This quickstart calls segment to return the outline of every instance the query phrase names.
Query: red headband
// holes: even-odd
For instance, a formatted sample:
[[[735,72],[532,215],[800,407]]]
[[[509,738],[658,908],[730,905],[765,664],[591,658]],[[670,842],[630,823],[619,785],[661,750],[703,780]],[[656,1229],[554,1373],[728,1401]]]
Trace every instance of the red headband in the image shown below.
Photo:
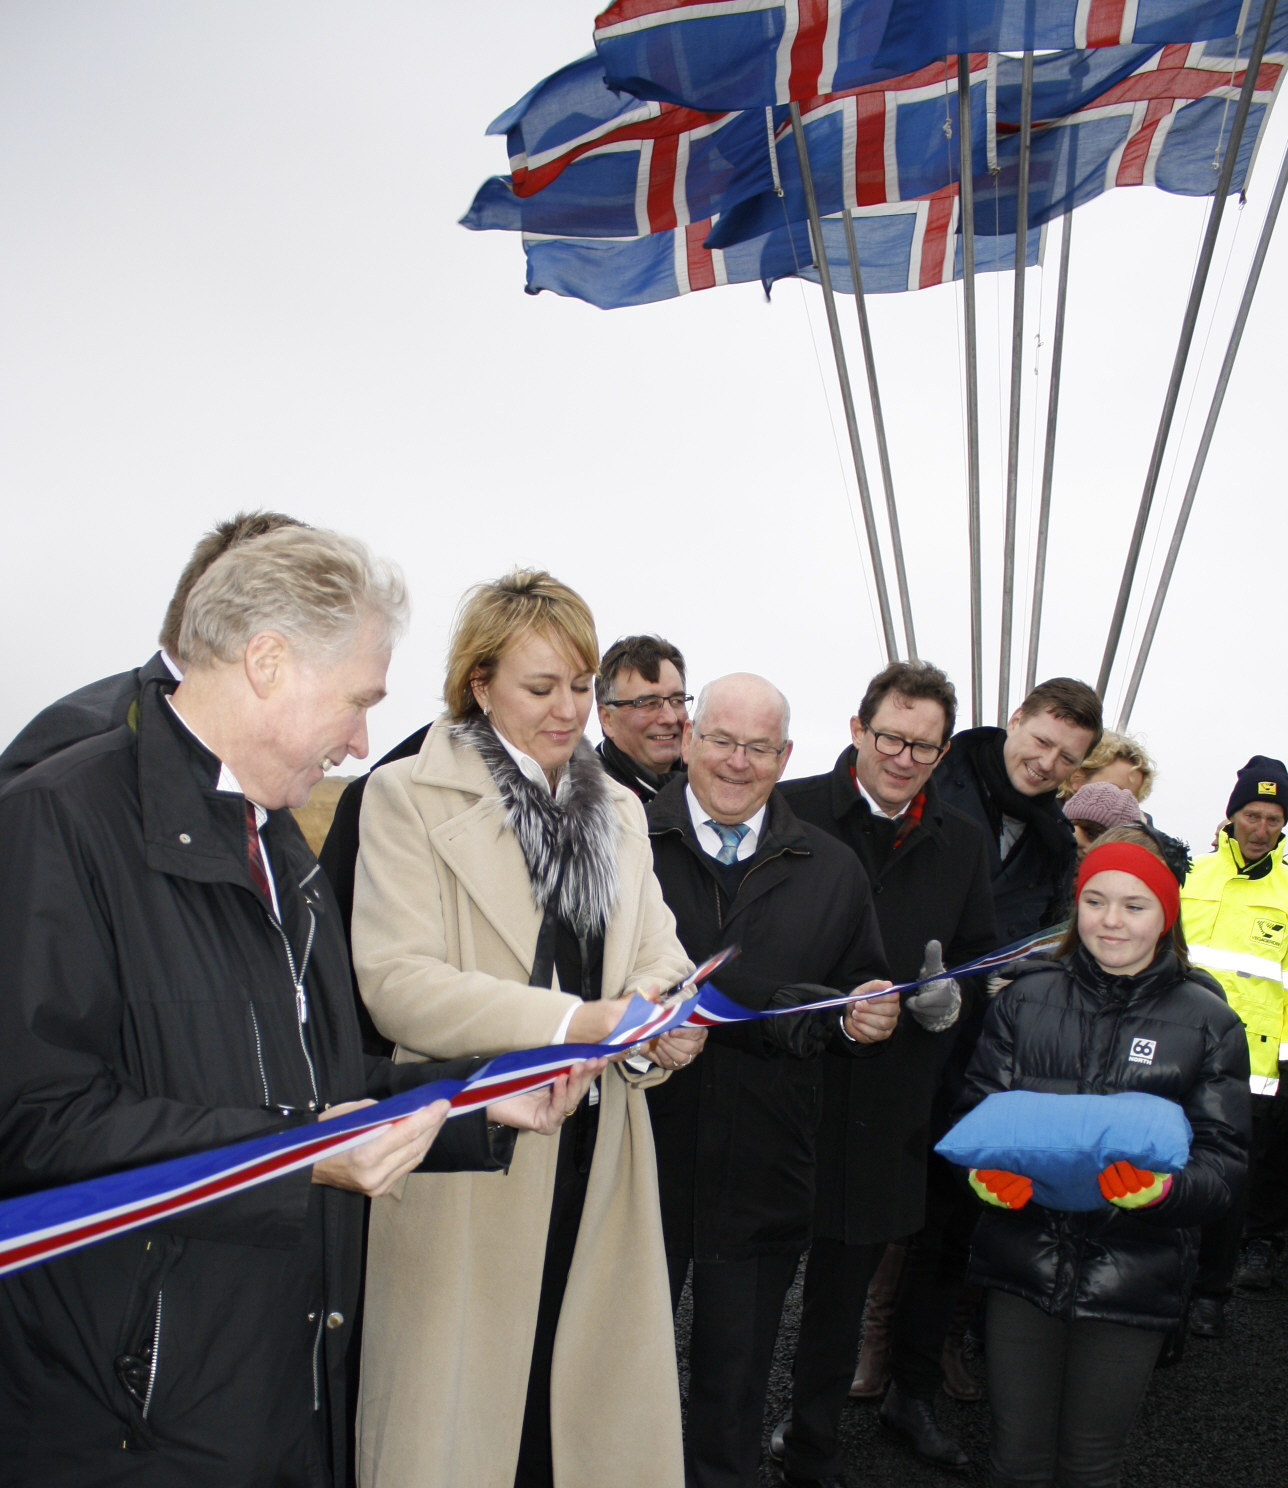
[[[1164,931],[1170,930],[1179,913],[1179,884],[1170,869],[1155,855],[1140,845],[1129,842],[1112,842],[1093,847],[1084,857],[1079,868],[1076,883],[1076,897],[1080,898],[1087,881],[1097,874],[1108,871],[1123,871],[1141,880],[1158,897],[1164,913]]]

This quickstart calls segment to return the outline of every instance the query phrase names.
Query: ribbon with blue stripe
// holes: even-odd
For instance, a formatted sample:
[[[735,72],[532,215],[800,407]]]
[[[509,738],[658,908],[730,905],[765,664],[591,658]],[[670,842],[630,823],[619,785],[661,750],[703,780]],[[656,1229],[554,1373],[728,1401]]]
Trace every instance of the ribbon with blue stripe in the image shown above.
[[[644,1043],[681,1027],[708,1028],[782,1014],[825,1010],[917,987],[916,981],[868,994],[845,994],[792,1008],[753,1011],[725,996],[706,979],[735,951],[731,947],[702,964],[672,997],[658,1004],[636,993],[628,1002],[616,1029],[603,1044],[554,1046],[505,1053],[492,1058],[464,1079],[431,1081],[327,1121],[293,1127],[261,1137],[0,1201],[0,1276],[27,1267],[131,1229],[159,1223],[187,1209],[243,1191],[372,1139],[391,1122],[441,1098],[451,1101],[451,1116],[473,1112],[495,1101],[548,1086],[573,1063]],[[1060,926],[939,975],[972,976],[1054,948],[1064,931]]]

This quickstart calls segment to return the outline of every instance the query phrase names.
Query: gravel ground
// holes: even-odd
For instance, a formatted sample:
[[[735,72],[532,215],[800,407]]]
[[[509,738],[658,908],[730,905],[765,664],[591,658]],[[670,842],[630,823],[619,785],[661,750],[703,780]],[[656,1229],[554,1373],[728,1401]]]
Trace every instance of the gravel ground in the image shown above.
[[[1237,1297],[1229,1310],[1227,1335],[1219,1340],[1188,1338],[1179,1363],[1155,1373],[1129,1447],[1123,1483],[1129,1488],[1283,1488],[1288,1484],[1288,1260],[1280,1258],[1285,1274],[1268,1293]],[[845,1411],[842,1428],[849,1479],[854,1488],[949,1488],[954,1483],[972,1488],[984,1484],[989,1428],[988,1403],[962,1404],[940,1394],[937,1411],[941,1425],[963,1445],[974,1461],[970,1471],[957,1475],[921,1463],[879,1428],[876,1403],[853,1402]],[[777,1488],[780,1477],[767,1456],[769,1432],[787,1410],[800,1303],[800,1275],[784,1309],[765,1414],[761,1488]],[[676,1318],[682,1361],[687,1343],[688,1290]],[[982,1376],[983,1359],[974,1359],[971,1367]]]

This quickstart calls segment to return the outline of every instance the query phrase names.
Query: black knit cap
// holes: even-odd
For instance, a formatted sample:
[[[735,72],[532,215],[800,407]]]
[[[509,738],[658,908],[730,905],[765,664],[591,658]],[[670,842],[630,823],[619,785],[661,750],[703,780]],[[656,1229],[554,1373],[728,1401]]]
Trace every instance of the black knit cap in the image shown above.
[[[1232,817],[1239,809],[1253,802],[1276,805],[1288,815],[1288,771],[1282,761],[1266,756],[1256,755],[1238,772],[1234,790],[1229,799],[1226,810],[1227,817]]]

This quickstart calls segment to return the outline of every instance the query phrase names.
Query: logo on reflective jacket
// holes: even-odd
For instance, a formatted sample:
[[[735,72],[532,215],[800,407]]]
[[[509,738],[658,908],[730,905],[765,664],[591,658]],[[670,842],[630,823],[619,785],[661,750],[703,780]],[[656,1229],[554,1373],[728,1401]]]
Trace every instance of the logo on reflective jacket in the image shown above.
[[[1156,1040],[1141,1038],[1137,1038],[1132,1041],[1129,1057],[1129,1062],[1152,1065],[1156,1050]]]
[[[1282,949],[1288,936],[1288,925],[1284,921],[1272,918],[1254,918],[1250,941],[1255,946],[1278,950]]]

